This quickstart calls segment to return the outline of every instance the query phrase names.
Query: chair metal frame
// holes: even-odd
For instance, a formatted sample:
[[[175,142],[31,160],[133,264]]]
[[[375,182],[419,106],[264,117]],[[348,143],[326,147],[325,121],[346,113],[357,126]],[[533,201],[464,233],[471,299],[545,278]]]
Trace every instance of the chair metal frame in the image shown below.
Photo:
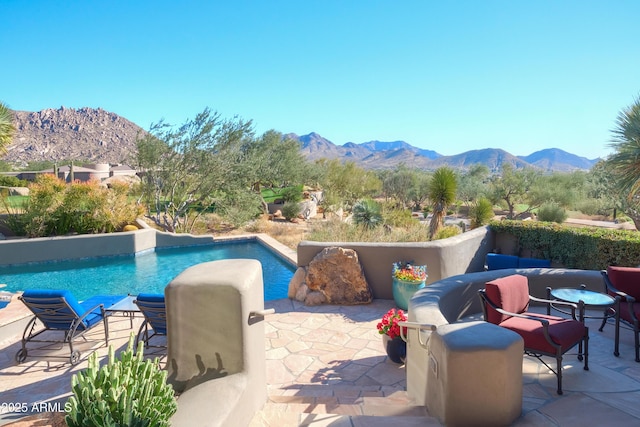
[[[485,289],[479,289],[478,293],[481,299],[484,319],[488,319],[487,312],[487,304],[499,313],[505,315],[540,322],[543,329],[543,335],[545,339],[555,350],[555,352],[548,352],[527,346],[526,339],[525,342],[524,353],[537,359],[556,375],[557,379],[557,394],[562,396],[562,364],[563,356],[570,350],[579,344],[577,356],[578,360],[584,361],[584,370],[589,370],[588,365],[588,344],[589,338],[588,327],[584,326],[585,332],[581,339],[572,344],[568,345],[564,353],[562,350],[562,345],[554,341],[551,337],[549,331],[550,324],[548,319],[537,316],[528,312],[522,313],[514,313],[504,310],[495,304],[486,294]],[[576,310],[579,310],[581,320],[584,316],[584,304],[576,304],[565,302],[542,299],[529,295],[530,302],[532,301],[545,304],[563,305],[571,309],[572,320],[579,321],[576,317]],[[556,360],[556,367],[555,369],[548,365],[542,358],[542,356],[554,357]]]
[[[635,361],[640,363],[640,322],[634,310],[634,304],[638,303],[634,297],[624,292],[617,289],[610,280],[607,270],[601,270],[605,289],[605,293],[616,295],[615,335],[614,346],[614,356],[619,357],[619,337],[621,325],[626,325],[626,329],[632,330],[634,334],[635,356]],[[620,317],[620,312],[625,306],[628,310],[631,322]]]
[[[29,301],[22,296],[18,297],[31,311],[34,315],[25,328],[22,338],[22,345],[15,358],[18,363],[24,362],[28,355],[27,343],[31,342],[38,343],[60,343],[69,345],[70,353],[70,363],[75,366],[80,360],[80,352],[74,349],[74,339],[81,337],[86,339],[83,335],[101,322],[98,321],[89,325],[85,320],[88,315],[96,315],[95,310],[100,309],[100,314],[104,327],[106,346],[109,341],[109,332],[107,318],[104,307],[102,303],[87,309],[83,315],[79,315],[71,306],[65,297],[49,297],[37,298],[39,302]],[[49,331],[63,332],[65,337],[61,340],[45,339],[35,339],[40,335]],[[44,329],[35,328],[39,322]]]
[[[145,342],[145,348],[153,347],[158,348],[166,348],[166,345],[151,345],[150,340],[155,336],[166,336],[167,327],[166,306],[165,302],[140,300],[137,299],[133,301],[138,307],[145,319],[139,329],[136,340],[136,349],[140,341]]]

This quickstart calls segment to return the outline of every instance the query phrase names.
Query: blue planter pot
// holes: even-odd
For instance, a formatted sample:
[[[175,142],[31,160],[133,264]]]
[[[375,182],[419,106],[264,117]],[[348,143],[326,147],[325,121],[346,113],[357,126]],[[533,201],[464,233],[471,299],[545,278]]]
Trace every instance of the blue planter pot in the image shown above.
[[[406,342],[400,337],[396,337],[392,339],[387,335],[383,335],[383,345],[389,359],[395,363],[404,363],[406,358]]]
[[[393,294],[394,300],[397,306],[403,310],[407,310],[409,301],[414,293],[425,286],[425,281],[405,281],[393,278]]]

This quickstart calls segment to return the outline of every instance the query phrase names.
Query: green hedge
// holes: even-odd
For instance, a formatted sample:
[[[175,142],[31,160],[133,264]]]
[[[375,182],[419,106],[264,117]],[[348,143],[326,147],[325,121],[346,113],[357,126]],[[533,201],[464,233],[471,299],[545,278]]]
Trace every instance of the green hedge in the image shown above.
[[[502,220],[490,222],[490,229],[497,233],[506,233],[514,236],[520,249],[529,250],[535,257],[547,259],[569,268],[596,270],[605,269],[608,265],[630,266],[634,267],[640,265],[640,233],[635,231],[589,227],[571,227],[549,222]]]

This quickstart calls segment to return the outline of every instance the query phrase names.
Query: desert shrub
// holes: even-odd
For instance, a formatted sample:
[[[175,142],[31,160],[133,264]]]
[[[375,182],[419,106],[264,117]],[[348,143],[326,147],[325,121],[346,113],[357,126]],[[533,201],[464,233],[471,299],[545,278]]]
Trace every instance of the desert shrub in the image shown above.
[[[385,208],[382,212],[384,223],[389,225],[393,227],[408,227],[417,221],[412,217],[411,211],[405,209],[389,208]]]
[[[382,224],[382,216],[380,212],[380,205],[376,202],[370,199],[365,199],[356,202],[353,207],[352,212],[354,224],[361,226],[368,229],[372,229]]]
[[[143,208],[128,198],[128,188],[126,184],[115,185],[110,189],[103,187],[96,181],[84,183],[77,182],[67,185],[62,181],[52,175],[41,175],[30,187],[30,194],[28,200],[22,205],[22,212],[15,212],[9,215],[7,222],[8,226],[17,234],[32,237],[38,237],[67,234],[73,232],[81,234],[112,232],[120,229],[124,226],[133,222],[143,213]]]
[[[471,228],[474,229],[487,224],[490,222],[494,215],[492,203],[488,199],[484,198],[480,198],[469,210],[469,216],[470,220]]]
[[[297,187],[289,187],[285,189],[280,193],[280,194],[285,203],[290,202],[297,203],[301,201],[302,199],[302,195],[301,188]]]
[[[221,197],[220,203],[216,203],[217,211],[225,221],[229,222],[235,227],[239,227],[258,217],[262,213],[260,196],[252,192],[240,191],[236,192],[230,192]]]
[[[613,210],[610,206],[610,204],[600,199],[591,198],[589,199],[582,199],[575,203],[574,209],[586,215],[595,215],[610,216]]]
[[[263,214],[254,220],[245,225],[244,229],[248,232],[255,233],[267,233],[271,230],[272,226],[271,222],[269,219],[269,215]]]
[[[0,176],[0,186],[13,187],[27,187],[29,183],[28,181],[24,180],[22,180],[14,176],[6,176],[2,175],[4,176]]]
[[[281,209],[282,215],[286,218],[284,219],[290,220],[297,217],[300,213],[300,207],[299,203],[295,202],[288,202],[283,205]]]
[[[313,241],[328,242],[333,242],[337,241],[344,242],[423,242],[428,240],[428,228],[423,224],[414,220],[410,226],[406,227],[377,227],[372,229],[336,220],[313,223],[305,239]]]
[[[551,222],[562,223],[566,220],[568,216],[565,209],[556,203],[551,202],[543,204],[538,210],[537,215],[539,221]]]
[[[444,239],[458,235],[462,233],[462,231],[458,226],[454,225],[449,225],[440,229],[436,234],[433,240],[437,240]]]

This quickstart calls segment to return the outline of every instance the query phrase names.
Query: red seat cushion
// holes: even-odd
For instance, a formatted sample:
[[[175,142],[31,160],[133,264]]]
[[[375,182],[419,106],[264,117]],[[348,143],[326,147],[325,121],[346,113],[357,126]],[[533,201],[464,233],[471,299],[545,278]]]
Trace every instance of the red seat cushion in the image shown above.
[[[520,317],[511,317],[501,323],[500,326],[511,330],[522,336],[525,348],[538,351],[552,354],[556,354],[557,350],[547,341],[544,335],[542,323],[536,320],[519,318]],[[585,326],[579,321],[534,313],[526,313],[530,315],[549,320],[549,335],[553,341],[561,346],[561,353],[565,352],[581,340],[585,333]]]
[[[628,303],[622,301],[620,308],[620,318],[630,323],[634,323],[630,313]],[[640,301],[636,301],[633,305],[633,310],[635,314],[636,319],[640,319]]]
[[[611,282],[616,289],[636,298],[636,300],[640,300],[640,268],[610,266],[607,270],[607,274]]]
[[[486,283],[485,288],[486,296],[495,304],[504,310],[515,313],[520,313],[524,312],[528,309],[529,301],[529,292],[528,281],[526,277],[521,275],[511,275],[506,277],[500,278]],[[501,314],[487,305],[487,320],[491,323],[500,324],[511,316]]]

